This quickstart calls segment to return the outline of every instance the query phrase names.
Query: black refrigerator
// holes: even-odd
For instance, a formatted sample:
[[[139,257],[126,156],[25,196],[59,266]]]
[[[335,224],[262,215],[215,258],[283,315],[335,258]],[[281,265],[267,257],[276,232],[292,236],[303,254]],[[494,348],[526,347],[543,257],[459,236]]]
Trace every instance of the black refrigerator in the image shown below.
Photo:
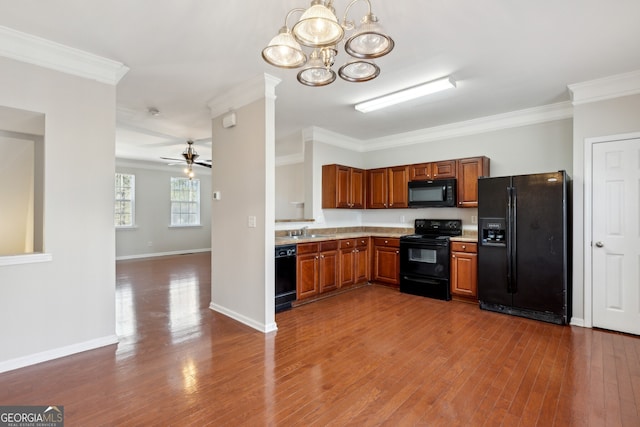
[[[548,173],[502,177],[480,178],[478,182],[478,295],[480,308],[565,325],[570,321],[571,311],[570,252],[569,220],[570,216],[569,180],[565,171]]]

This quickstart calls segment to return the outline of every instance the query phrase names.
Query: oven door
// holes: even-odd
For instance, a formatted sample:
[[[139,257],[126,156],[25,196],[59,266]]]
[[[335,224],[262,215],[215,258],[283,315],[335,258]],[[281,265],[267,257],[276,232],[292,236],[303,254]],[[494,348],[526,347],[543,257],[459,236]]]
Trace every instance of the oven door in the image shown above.
[[[449,279],[449,268],[450,264],[449,255],[449,241],[446,239],[441,240],[431,239],[420,239],[410,241],[400,240],[400,275],[419,276],[442,279]]]

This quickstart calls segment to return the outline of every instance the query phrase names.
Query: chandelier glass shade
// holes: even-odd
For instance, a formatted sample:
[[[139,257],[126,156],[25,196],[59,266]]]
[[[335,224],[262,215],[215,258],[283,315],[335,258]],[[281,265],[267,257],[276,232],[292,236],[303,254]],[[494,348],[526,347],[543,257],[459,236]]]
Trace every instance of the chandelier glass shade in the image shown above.
[[[274,37],[266,48],[262,52],[263,59],[273,65],[283,68],[296,68],[305,64],[307,60],[307,56],[303,51],[300,45],[293,36],[290,30],[286,26],[281,28],[279,34]]]
[[[330,68],[333,64],[336,50],[331,47],[328,48],[317,49],[312,52],[308,62],[298,74],[297,77],[298,81],[303,84],[309,86],[325,86],[336,80],[336,73]]]
[[[376,16],[372,14],[370,0],[364,0],[368,6],[368,12],[361,20],[360,26],[354,29],[354,22],[347,19],[350,8],[359,0],[351,0],[346,9],[342,22],[338,22],[332,0],[312,0],[309,9],[295,8],[286,15],[285,24],[262,52],[263,59],[271,65],[282,68],[296,68],[303,67],[297,76],[299,82],[309,86],[324,86],[333,82],[336,78],[336,73],[332,69],[337,53],[337,45],[344,41],[344,49],[352,59],[340,67],[338,74],[342,79],[352,82],[362,82],[372,80],[380,74],[380,68],[371,60],[385,55],[393,49],[394,41],[382,29]],[[303,12],[291,30],[287,23],[293,12]],[[310,55],[305,54],[301,45],[313,49]],[[345,32],[354,32],[345,39]]]
[[[314,0],[310,8],[305,11],[299,20],[294,26],[292,30],[295,37],[303,44],[310,47],[324,47],[334,45],[344,38],[344,30],[338,22],[337,18],[332,10],[324,4],[323,0]]]
[[[380,68],[375,63],[358,59],[354,59],[340,67],[339,74],[342,79],[352,82],[362,82],[371,80],[378,76],[380,72]]]

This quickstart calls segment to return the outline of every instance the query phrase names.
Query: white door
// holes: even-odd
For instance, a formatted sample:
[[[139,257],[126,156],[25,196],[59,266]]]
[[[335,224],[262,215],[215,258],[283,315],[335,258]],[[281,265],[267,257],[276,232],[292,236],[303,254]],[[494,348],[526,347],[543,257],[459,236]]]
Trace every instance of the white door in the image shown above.
[[[640,191],[640,139],[623,140],[603,142],[593,144],[592,170],[592,268],[593,292],[592,304],[593,326],[640,335],[640,211],[639,207]]]

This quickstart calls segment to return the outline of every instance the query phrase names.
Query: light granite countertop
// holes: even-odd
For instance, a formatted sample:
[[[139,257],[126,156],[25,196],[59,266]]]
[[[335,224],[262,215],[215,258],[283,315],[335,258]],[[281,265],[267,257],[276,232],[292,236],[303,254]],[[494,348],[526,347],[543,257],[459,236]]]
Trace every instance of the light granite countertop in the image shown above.
[[[414,233],[414,228],[382,227],[344,227],[342,228],[314,229],[307,230],[307,236],[288,236],[286,231],[280,231],[276,232],[275,241],[275,245],[293,244],[355,238],[370,237],[380,237],[397,238]],[[451,241],[470,242],[477,242],[477,232],[465,230],[462,236],[451,238]]]
[[[280,231],[276,232],[275,241],[276,245],[292,244],[331,240],[358,238],[367,237],[383,237],[396,238],[413,233],[413,228],[381,227],[344,227],[342,228],[312,229],[307,230],[307,236],[288,236],[286,231]]]

